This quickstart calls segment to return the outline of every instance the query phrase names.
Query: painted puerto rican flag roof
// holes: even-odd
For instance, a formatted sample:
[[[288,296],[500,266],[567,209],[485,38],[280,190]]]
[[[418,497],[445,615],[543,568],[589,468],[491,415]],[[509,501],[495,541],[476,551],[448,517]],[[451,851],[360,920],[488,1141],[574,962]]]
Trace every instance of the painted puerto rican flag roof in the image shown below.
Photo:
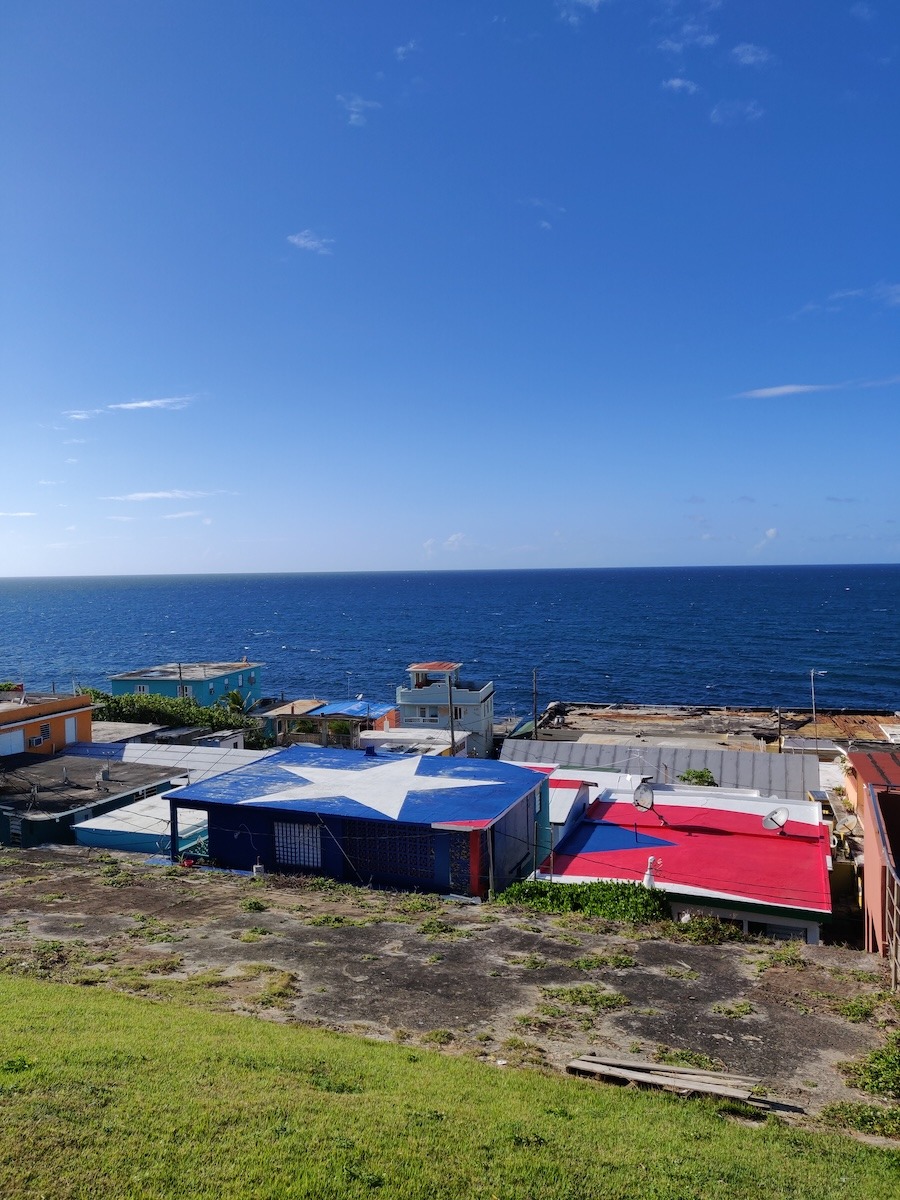
[[[824,914],[831,912],[829,869],[830,842],[828,826],[821,821],[821,807],[810,802],[791,802],[749,795],[746,799],[717,795],[712,787],[702,799],[680,798],[659,789],[653,811],[641,812],[626,800],[604,798],[592,803],[585,820],[566,836],[539,868],[538,877],[575,882],[605,879],[641,881],[652,853],[655,859],[654,876],[656,886],[676,894],[777,908],[796,909]],[[764,827],[761,820],[769,809],[782,806],[789,816],[782,832]]]
[[[369,755],[363,752],[294,745],[257,762],[177,790],[169,795],[184,806],[218,804],[257,806],[271,810],[385,821],[396,821],[464,829],[484,828],[494,823],[542,782],[532,770],[499,761],[426,756]]]

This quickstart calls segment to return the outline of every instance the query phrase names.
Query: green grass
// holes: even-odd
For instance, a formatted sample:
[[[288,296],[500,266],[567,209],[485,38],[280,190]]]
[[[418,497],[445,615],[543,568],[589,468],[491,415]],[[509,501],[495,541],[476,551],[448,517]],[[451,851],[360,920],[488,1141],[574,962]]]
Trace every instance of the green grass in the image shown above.
[[[849,1194],[884,1200],[895,1195],[899,1155],[834,1133],[808,1133],[769,1121],[752,1129],[731,1120],[719,1103],[607,1087],[587,1081],[516,1070],[386,1043],[37,980],[0,976],[0,1192],[6,1200],[83,1200],[100,1195],[123,1200],[229,1200],[250,1195],[272,1200],[351,1200],[372,1196],[422,1200],[575,1200],[582,1197],[714,1200],[845,1200]]]

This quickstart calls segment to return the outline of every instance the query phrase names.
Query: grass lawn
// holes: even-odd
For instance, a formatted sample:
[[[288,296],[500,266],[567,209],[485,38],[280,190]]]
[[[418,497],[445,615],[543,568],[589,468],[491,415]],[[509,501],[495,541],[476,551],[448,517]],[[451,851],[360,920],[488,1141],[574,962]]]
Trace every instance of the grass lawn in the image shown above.
[[[764,1198],[895,1197],[900,1189],[900,1152],[862,1145],[842,1135],[802,1133],[771,1120],[748,1125],[729,1118],[725,1106],[486,1065],[427,1051],[131,997],[83,987],[0,977],[0,1194],[7,1200],[25,1197],[276,1198],[387,1197],[520,1200],[545,1198]]]

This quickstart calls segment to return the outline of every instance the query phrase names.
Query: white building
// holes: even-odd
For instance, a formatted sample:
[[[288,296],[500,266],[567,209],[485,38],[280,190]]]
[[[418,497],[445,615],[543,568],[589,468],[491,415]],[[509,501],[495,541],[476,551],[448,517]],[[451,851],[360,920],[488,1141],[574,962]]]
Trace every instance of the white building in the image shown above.
[[[474,757],[487,757],[492,747],[494,682],[480,684],[460,680],[461,663],[445,662],[412,663],[407,669],[410,676],[410,685],[398,687],[396,698],[402,727],[451,729],[451,708],[454,731],[469,732],[469,753]]]

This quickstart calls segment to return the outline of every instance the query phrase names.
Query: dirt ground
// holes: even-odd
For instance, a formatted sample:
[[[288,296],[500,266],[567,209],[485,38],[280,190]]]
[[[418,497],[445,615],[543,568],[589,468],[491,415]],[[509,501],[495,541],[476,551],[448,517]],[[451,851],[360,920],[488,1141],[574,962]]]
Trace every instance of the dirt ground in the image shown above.
[[[845,1085],[837,1064],[876,1047],[900,1021],[900,1005],[888,995],[882,961],[841,947],[755,942],[701,945],[663,939],[658,930],[635,930],[576,915],[552,917],[490,905],[468,905],[428,896],[378,891],[302,877],[269,877],[259,882],[229,873],[149,866],[143,858],[71,848],[4,851],[0,857],[0,971],[113,987],[162,1001],[173,999],[371,1036],[438,1046],[500,1065],[559,1068],[588,1049],[641,1060],[667,1048],[705,1056],[700,1062],[759,1077],[768,1095],[813,1115],[828,1102],[865,1098]]]

